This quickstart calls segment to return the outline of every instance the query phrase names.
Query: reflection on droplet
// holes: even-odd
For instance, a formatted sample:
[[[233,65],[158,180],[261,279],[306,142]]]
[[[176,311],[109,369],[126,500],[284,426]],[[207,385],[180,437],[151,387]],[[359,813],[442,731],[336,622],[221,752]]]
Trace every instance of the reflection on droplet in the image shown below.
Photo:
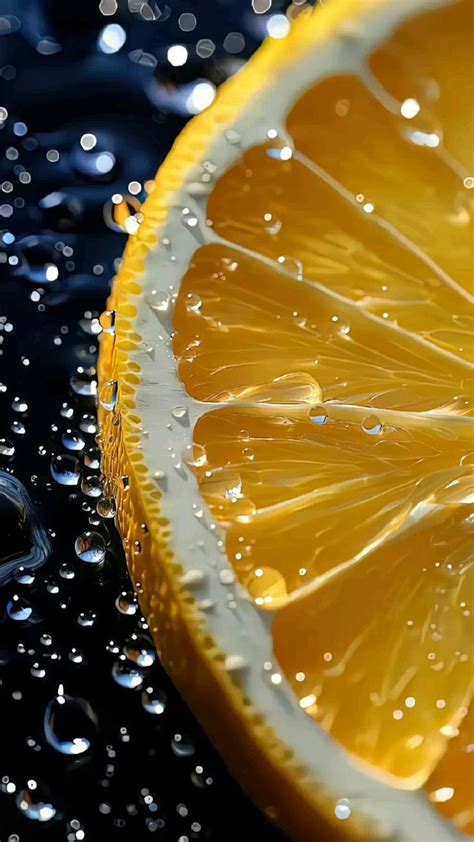
[[[6,613],[10,619],[16,622],[28,623],[31,622],[37,622],[39,619],[34,610],[32,605],[28,601],[16,594],[7,602]]]
[[[103,496],[98,502],[96,508],[98,514],[103,518],[114,518],[117,513],[116,503],[112,496]]]
[[[141,635],[133,634],[127,641],[123,648],[124,653],[131,661],[135,662],[138,666],[144,668],[149,667],[156,661],[156,653],[152,641],[146,635]]]
[[[70,429],[67,429],[62,435],[62,442],[64,446],[69,450],[74,451],[82,451],[85,445],[84,439],[78,431]]]
[[[351,809],[350,800],[343,798],[338,801],[334,811],[337,818],[341,820],[346,820],[350,817],[351,813]]]
[[[100,466],[100,452],[97,447],[92,446],[87,448],[84,454],[83,460],[85,466],[93,470],[97,470]]]
[[[142,693],[142,705],[147,712],[156,715],[161,715],[165,709],[167,701],[167,696],[162,690],[156,690],[151,687],[147,687]]]
[[[132,592],[123,591],[118,596],[115,603],[117,608],[121,614],[128,615],[133,615],[138,611],[138,607],[134,593]]]
[[[287,600],[288,594],[285,579],[276,569],[269,567],[263,567],[261,568],[256,568],[250,576],[247,582],[247,588],[255,603],[259,607],[271,610],[276,609],[284,605]]]
[[[112,334],[115,330],[115,311],[111,310],[106,310],[100,315],[99,320],[100,325],[104,333],[108,333]]]
[[[100,564],[104,560],[106,551],[105,540],[101,534],[93,531],[85,531],[75,540],[75,550],[78,557],[83,561],[93,564]]]
[[[97,718],[90,704],[84,698],[73,698],[60,692],[57,697],[51,700],[47,705],[44,716],[44,729],[46,740],[54,749],[63,754],[70,755],[77,755],[82,754],[90,748],[97,731]]]
[[[86,496],[93,497],[97,498],[101,496],[103,489],[103,481],[101,477],[95,474],[89,475],[83,478],[81,485],[81,489]]]
[[[374,415],[368,415],[363,418],[361,426],[364,432],[370,435],[381,435],[383,431],[383,425],[379,419]]]
[[[70,486],[74,486],[78,484],[80,479],[81,471],[80,463],[77,457],[67,454],[63,455],[56,455],[51,458],[50,469],[53,479],[61,485]]]
[[[70,379],[70,384],[73,391],[80,396],[95,396],[97,391],[97,386],[96,371],[94,367],[86,369],[79,365],[76,372]]]
[[[120,660],[115,662],[112,668],[112,676],[117,684],[128,689],[138,689],[143,683],[143,676],[141,672],[125,660],[123,661]]]
[[[12,442],[5,438],[0,438],[0,457],[8,458],[12,458],[15,454],[15,447]]]
[[[102,407],[108,411],[114,410],[116,405],[118,389],[118,383],[114,380],[108,380],[101,387],[99,395],[99,401]]]
[[[180,733],[174,735],[173,739],[171,741],[171,747],[174,754],[178,757],[188,757],[192,756],[195,752],[195,747],[190,738]]]
[[[311,422],[316,425],[322,425],[326,424],[328,420],[328,416],[326,411],[323,406],[319,405],[311,408],[309,415]]]
[[[24,816],[33,821],[46,822],[52,820],[55,816],[57,811],[49,799],[44,799],[45,793],[42,786],[39,790],[34,782],[34,788],[32,787],[19,791],[16,798],[16,803]]]

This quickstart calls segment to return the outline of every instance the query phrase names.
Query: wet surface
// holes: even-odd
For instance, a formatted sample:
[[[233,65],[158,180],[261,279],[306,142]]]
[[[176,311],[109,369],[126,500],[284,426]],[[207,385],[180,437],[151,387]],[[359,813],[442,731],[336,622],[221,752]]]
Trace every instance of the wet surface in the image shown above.
[[[96,362],[101,313],[127,234],[138,225],[148,182],[188,116],[210,102],[217,86],[247,58],[263,37],[269,19],[283,7],[266,3],[208,2],[204,3],[119,2],[113,0],[70,2],[1,0],[0,7],[0,290],[0,706],[2,713],[0,772],[1,841],[138,839],[235,841],[247,837],[276,842],[282,837],[252,807],[231,779],[159,664],[132,590],[113,520],[113,504],[103,496],[95,438]]]

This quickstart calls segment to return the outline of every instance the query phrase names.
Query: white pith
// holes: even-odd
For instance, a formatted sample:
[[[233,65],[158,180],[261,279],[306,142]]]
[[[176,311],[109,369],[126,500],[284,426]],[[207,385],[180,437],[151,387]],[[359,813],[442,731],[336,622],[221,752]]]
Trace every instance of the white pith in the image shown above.
[[[190,399],[178,377],[171,339],[172,305],[194,253],[202,245],[220,240],[206,223],[207,195],[214,183],[202,184],[202,168],[196,168],[176,195],[165,225],[156,232],[163,245],[151,251],[146,260],[134,329],[144,340],[141,349],[130,354],[141,366],[141,380],[136,393],[136,406],[143,428],[140,445],[149,474],[163,491],[162,512],[169,522],[175,556],[185,572],[186,586],[192,591],[205,617],[207,630],[226,657],[229,669],[239,669],[239,680],[253,704],[283,742],[294,750],[297,762],[334,798],[334,808],[340,799],[348,799],[353,813],[368,817],[376,838],[406,842],[446,842],[468,838],[440,816],[424,792],[399,789],[366,770],[304,712],[272,653],[271,613],[259,613],[235,578],[225,552],[224,532],[215,525],[199,493],[196,481],[183,462],[183,454],[189,454],[194,426],[201,415],[227,404],[206,404]],[[315,55],[286,69],[284,80],[278,79],[265,90],[263,102],[259,97],[232,128],[240,138],[238,145],[221,135],[213,140],[202,159],[215,165],[214,181],[240,157],[245,149],[266,141],[268,129],[277,129],[280,137],[285,135],[284,123],[288,108],[312,83],[334,73],[363,73],[367,56],[410,16],[442,4],[442,0],[400,0],[371,13],[370,26],[360,31],[348,21]],[[185,221],[192,214],[199,222],[191,229]],[[280,684],[271,683],[273,674],[280,676]],[[186,412],[172,413],[177,408],[185,408]]]

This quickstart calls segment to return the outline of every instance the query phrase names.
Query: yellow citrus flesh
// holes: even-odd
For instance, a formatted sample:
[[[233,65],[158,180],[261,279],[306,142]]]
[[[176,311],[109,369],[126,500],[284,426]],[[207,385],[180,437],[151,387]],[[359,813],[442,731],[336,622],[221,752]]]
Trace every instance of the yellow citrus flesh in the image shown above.
[[[249,150],[214,186],[208,204],[209,224],[222,240],[197,249],[181,287],[174,314],[174,350],[186,392],[200,401],[224,404],[201,417],[194,431],[199,488],[216,520],[225,528],[228,556],[259,610],[274,610],[274,651],[304,710],[369,768],[402,788],[427,787],[433,802],[461,829],[472,833],[472,713],[468,713],[472,692],[472,536],[474,529],[472,466],[472,340],[473,72],[472,68],[473,4],[463,0],[409,20],[370,60],[362,77],[334,76],[317,83],[288,112],[285,129],[269,127],[269,143]]]

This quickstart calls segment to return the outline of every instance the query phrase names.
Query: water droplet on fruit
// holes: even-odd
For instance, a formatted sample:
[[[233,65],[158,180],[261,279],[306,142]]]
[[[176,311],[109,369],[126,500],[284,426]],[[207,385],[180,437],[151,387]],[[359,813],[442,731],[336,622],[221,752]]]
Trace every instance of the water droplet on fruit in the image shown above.
[[[106,310],[99,316],[99,322],[102,329],[105,333],[113,334],[115,331],[115,310]]]
[[[109,380],[102,385],[100,390],[99,399],[101,406],[108,411],[113,411],[116,405],[118,390],[118,383],[114,380]]]
[[[383,425],[376,415],[368,415],[363,418],[362,423],[362,428],[364,432],[370,435],[381,435],[383,431]]]
[[[115,662],[112,668],[112,676],[117,684],[128,689],[138,689],[143,683],[143,677],[142,673],[125,660],[120,660]]]
[[[321,406],[315,406],[310,409],[309,415],[311,422],[316,425],[322,425],[326,424],[328,420],[328,416],[326,410]]]

